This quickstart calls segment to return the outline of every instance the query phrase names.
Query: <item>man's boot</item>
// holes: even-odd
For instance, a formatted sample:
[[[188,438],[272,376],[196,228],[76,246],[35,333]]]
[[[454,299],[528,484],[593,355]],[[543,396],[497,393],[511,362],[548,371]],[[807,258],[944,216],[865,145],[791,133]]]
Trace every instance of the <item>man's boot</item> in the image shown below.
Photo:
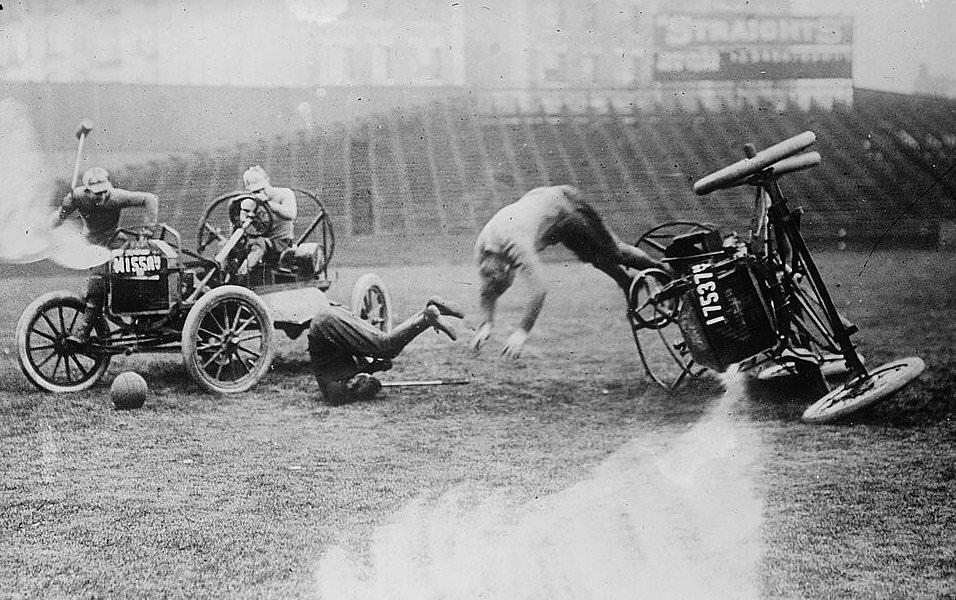
[[[440,315],[454,317],[460,319],[464,317],[464,313],[460,306],[455,302],[446,300],[437,296],[431,296],[426,303],[426,307],[431,306],[435,306],[439,311]]]
[[[83,311],[79,315],[72,334],[67,337],[68,341],[78,345],[85,345],[89,340],[93,331],[94,325],[101,317],[102,313],[102,307],[94,302],[87,301]]]
[[[455,331],[442,319],[441,310],[437,305],[429,304],[422,311],[397,326],[390,332],[389,336],[397,347],[401,349],[430,327],[434,327],[436,330],[444,333],[453,340],[457,339]]]
[[[449,337],[453,341],[457,339],[457,335],[455,331],[442,317],[443,314],[456,315],[463,314],[458,310],[454,312],[443,313],[442,308],[437,305],[429,303],[423,311],[422,315],[426,322],[430,324],[436,331],[443,333]]]

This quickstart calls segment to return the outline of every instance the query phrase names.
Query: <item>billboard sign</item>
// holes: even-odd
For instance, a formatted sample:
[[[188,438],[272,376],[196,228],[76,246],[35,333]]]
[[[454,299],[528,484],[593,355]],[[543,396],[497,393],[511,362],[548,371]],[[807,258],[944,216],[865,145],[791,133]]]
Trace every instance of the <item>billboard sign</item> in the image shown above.
[[[654,67],[655,78],[660,81],[826,78],[852,78],[852,18],[838,16],[824,17],[723,14],[660,14],[655,21],[655,44]]]

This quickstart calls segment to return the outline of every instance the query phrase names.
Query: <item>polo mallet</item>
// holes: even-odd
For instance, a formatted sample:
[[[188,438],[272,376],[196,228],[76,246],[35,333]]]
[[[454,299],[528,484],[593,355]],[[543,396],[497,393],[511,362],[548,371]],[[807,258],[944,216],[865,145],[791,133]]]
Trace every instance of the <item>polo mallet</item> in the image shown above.
[[[426,386],[451,385],[459,385],[471,383],[470,381],[465,379],[439,380],[416,380],[402,381],[382,382],[382,387],[403,387]]]
[[[71,183],[71,190],[76,187],[79,175],[79,171],[82,152],[84,144],[86,138],[93,128],[93,123],[91,119],[85,118],[80,123],[75,135],[78,140],[78,145]]]

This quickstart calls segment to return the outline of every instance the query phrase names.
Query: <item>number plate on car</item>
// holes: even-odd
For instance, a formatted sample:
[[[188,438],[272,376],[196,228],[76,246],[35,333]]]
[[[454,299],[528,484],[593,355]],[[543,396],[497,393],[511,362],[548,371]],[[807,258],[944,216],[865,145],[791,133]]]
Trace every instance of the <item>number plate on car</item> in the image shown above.
[[[165,267],[165,257],[151,253],[143,254],[127,252],[113,258],[111,267],[114,274],[124,275],[139,278],[157,278],[159,274]]]

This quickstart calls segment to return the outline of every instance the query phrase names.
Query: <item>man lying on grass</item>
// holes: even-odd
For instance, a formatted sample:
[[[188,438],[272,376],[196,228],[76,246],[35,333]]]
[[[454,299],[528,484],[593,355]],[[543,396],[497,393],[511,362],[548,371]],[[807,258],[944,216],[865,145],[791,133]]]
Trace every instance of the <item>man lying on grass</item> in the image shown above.
[[[430,298],[423,309],[388,333],[383,332],[355,315],[343,306],[330,302],[323,297],[323,302],[312,319],[308,335],[308,345],[313,371],[325,401],[335,405],[373,398],[383,386],[371,373],[390,369],[394,358],[414,339],[429,328],[434,328],[455,341],[456,333],[443,317],[463,318],[463,312],[457,304],[437,297]]]

